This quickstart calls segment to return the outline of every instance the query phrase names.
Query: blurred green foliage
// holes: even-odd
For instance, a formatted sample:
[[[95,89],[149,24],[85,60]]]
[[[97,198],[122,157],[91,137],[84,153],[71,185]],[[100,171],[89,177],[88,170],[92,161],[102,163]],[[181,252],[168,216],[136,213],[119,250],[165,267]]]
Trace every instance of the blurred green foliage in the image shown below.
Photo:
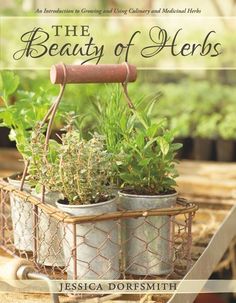
[[[236,139],[236,135],[235,128],[231,114],[236,112],[236,88],[228,85],[214,84],[207,81],[184,81],[177,84],[163,84],[160,88],[163,94],[161,99],[160,99],[158,112],[154,114],[158,115],[156,116],[166,117],[170,129],[175,129],[177,137],[187,137],[218,138]],[[223,126],[227,123],[227,127]],[[223,132],[223,127],[225,128]]]
[[[12,72],[5,71],[0,74],[0,94],[1,100],[3,104],[0,108],[0,127],[8,127],[10,131],[9,137],[11,141],[15,141],[18,149],[25,159],[28,157],[27,151],[27,147],[29,142],[32,130],[39,121],[41,121],[46,114],[53,100],[50,92],[46,91],[39,87],[36,92],[25,91],[18,89],[20,82],[20,78]]]
[[[151,73],[141,73],[136,83],[130,83],[128,88],[131,99],[139,100],[141,106],[148,106],[155,100],[155,106],[151,107],[151,117],[158,120],[165,118],[166,127],[175,131],[175,136],[182,137],[192,137],[236,139],[236,123],[234,117],[236,110],[236,88],[231,85],[220,84],[205,80],[196,80],[184,78],[181,82],[176,79],[168,79],[169,83],[163,83],[161,80],[167,81],[166,76],[162,80],[160,74],[160,82],[156,85],[157,79],[150,79]],[[15,124],[23,123],[23,129],[29,129],[34,127],[36,121],[41,120],[56,97],[59,91],[59,86],[50,84],[49,75],[44,72],[31,73],[22,71],[15,74],[8,72],[2,72],[0,75],[0,93],[3,105],[0,108],[0,117],[2,125],[10,127],[16,128]],[[107,104],[111,99],[113,95],[111,92],[117,89],[113,85],[99,84],[71,84],[66,87],[65,94],[60,104],[54,125],[54,129],[61,129],[65,121],[65,113],[71,112],[78,115],[79,122],[84,138],[90,132],[99,128],[98,115],[103,116],[103,110],[108,110]],[[119,108],[119,102],[125,105],[125,100],[121,92],[118,100],[115,105]],[[112,112],[109,124],[114,122]]]

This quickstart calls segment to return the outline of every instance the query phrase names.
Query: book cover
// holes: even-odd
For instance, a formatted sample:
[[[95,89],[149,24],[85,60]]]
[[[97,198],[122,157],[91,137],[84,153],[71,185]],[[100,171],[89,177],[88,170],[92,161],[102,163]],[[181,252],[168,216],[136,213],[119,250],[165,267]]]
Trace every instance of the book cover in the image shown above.
[[[1,0],[0,15],[0,238],[0,302],[93,302],[119,301],[176,303],[181,302],[235,302],[235,198],[236,124],[235,53],[236,23],[235,18],[236,4],[234,0],[224,1],[154,1],[89,0],[85,1]]]

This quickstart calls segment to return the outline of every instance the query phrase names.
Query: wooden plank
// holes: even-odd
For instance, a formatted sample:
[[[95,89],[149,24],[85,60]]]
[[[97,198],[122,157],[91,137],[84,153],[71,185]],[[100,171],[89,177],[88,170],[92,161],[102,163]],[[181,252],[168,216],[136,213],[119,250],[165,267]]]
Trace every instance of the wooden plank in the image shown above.
[[[209,161],[198,161],[182,160],[178,165],[178,170],[181,175],[192,175],[205,176],[211,179],[222,179],[222,175],[226,179],[231,179],[236,180],[236,163],[211,162]]]
[[[236,180],[212,180],[207,177],[198,176],[192,175],[187,175],[189,176],[183,175],[185,176],[180,176],[177,181],[178,183],[178,190],[180,193],[191,194],[196,193],[199,195],[219,197],[226,198],[235,198],[236,196]]]
[[[228,199],[234,199],[236,196],[236,163],[219,163],[209,162],[187,161],[182,161],[178,166],[178,170],[180,175],[177,180],[178,186],[177,190],[178,190],[180,194],[196,195],[201,196]]]

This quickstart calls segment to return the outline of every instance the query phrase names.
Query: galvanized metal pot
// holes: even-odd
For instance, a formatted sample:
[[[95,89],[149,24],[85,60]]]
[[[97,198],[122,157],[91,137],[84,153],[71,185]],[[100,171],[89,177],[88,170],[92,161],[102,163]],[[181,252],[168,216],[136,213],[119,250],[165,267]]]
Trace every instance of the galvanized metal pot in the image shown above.
[[[33,251],[33,207],[31,203],[25,201],[19,197],[17,197],[13,191],[10,195],[11,215],[14,241],[14,245],[16,249],[24,251]],[[19,190],[21,181],[16,179],[15,175],[8,178],[9,184],[13,186]],[[29,185],[26,180],[23,190],[29,193],[32,191]]]
[[[38,245],[37,258],[37,262],[46,266],[56,266],[60,267],[65,266],[63,249],[62,244],[62,239],[60,225],[59,226],[58,221],[46,213],[39,210],[38,219]],[[63,198],[62,194],[58,192],[51,192],[49,191],[45,193],[45,202],[53,206],[56,206],[56,201],[61,198]],[[39,194],[32,190],[32,195],[39,199],[41,198],[41,193]]]
[[[118,240],[118,224],[113,220],[102,221],[85,223],[76,223],[75,236],[73,232],[73,224],[67,224],[65,231],[65,237],[63,244],[65,259],[65,263],[67,267],[67,275],[68,279],[118,279],[120,275],[119,270],[119,254],[120,248]],[[74,216],[95,215],[117,211],[117,198],[108,201],[95,204],[85,205],[67,205],[59,203],[56,203],[58,208],[62,211]],[[76,241],[76,262],[74,262],[73,253],[74,235],[75,237]]]
[[[173,249],[172,234],[173,232],[170,217],[166,216],[149,216],[151,217],[137,219],[131,218],[123,220],[122,231],[122,242],[124,243],[125,255],[125,268],[127,273],[138,275],[166,275],[172,271],[173,263]],[[137,195],[119,192],[120,202],[120,207],[127,210],[149,210],[155,208],[167,208],[175,206],[177,198],[177,193],[166,195],[146,196],[148,195]]]

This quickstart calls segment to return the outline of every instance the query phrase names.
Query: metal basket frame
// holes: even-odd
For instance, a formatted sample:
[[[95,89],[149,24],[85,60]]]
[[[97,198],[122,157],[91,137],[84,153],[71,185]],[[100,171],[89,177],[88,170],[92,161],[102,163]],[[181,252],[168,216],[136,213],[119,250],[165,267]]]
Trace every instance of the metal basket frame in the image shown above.
[[[180,255],[173,262],[173,271],[165,276],[165,278],[172,277],[179,277],[184,275],[191,265],[192,221],[194,215],[198,208],[196,204],[188,202],[184,199],[178,198],[176,207],[161,209],[144,209],[135,211],[125,210],[121,210],[106,214],[83,216],[79,216],[75,217],[64,213],[55,207],[42,202],[25,191],[21,191],[10,185],[5,181],[1,179],[0,184],[1,201],[0,202],[0,247],[8,253],[14,256],[25,258],[33,262],[35,267],[41,272],[47,274],[51,277],[57,279],[65,279],[68,265],[64,267],[52,266],[48,266],[38,263],[37,259],[39,246],[42,245],[39,238],[39,227],[38,223],[39,217],[39,213],[42,212],[48,216],[49,220],[55,220],[58,224],[58,228],[61,223],[65,229],[69,226],[73,226],[73,249],[71,255],[74,264],[73,275],[73,279],[78,279],[77,270],[78,272],[78,265],[76,265],[76,249],[77,245],[76,232],[76,224],[89,223],[95,224],[102,221],[113,221],[118,222],[119,228],[124,220],[136,218],[148,218],[153,217],[168,216],[175,227],[177,226],[176,230],[173,229],[175,243],[171,243],[175,248],[175,255]],[[30,204],[33,209],[33,221],[34,223],[32,232],[33,242],[33,248],[32,252],[19,250],[14,247],[13,234],[13,225],[10,212],[9,195],[14,193],[14,196],[20,198],[26,204]],[[121,243],[120,256],[120,277],[125,279],[134,278],[134,276],[126,273],[126,268],[124,268],[123,255],[124,250],[123,247],[124,243]],[[135,277],[141,279],[150,278],[150,275],[145,276]],[[178,261],[182,262],[180,270]],[[157,278],[153,276],[152,278]]]

